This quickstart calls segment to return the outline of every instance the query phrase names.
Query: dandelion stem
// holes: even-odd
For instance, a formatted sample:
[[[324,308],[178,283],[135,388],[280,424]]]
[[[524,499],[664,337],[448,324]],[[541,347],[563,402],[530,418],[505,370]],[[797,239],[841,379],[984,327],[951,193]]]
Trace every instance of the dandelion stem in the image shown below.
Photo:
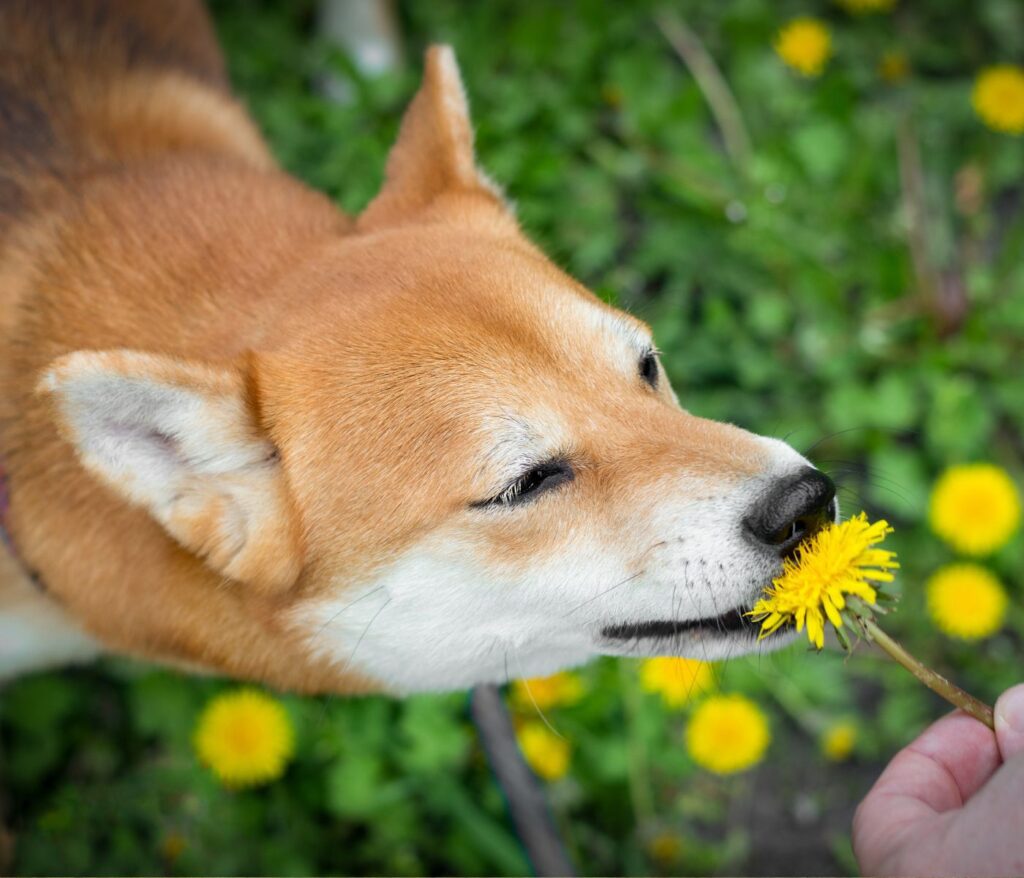
[[[911,673],[926,686],[953,705],[986,725],[989,729],[994,729],[993,708],[960,688],[944,677],[920,662],[880,628],[872,619],[860,617],[859,620],[872,640],[893,659]]]

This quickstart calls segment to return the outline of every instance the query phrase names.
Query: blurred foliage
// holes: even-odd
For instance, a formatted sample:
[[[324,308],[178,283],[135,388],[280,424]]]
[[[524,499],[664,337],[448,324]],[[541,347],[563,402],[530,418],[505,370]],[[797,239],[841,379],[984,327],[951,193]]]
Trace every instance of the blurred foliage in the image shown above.
[[[456,47],[475,111],[480,161],[515,199],[524,228],[562,265],[608,299],[650,320],[680,399],[693,412],[787,439],[840,481],[845,509],[887,516],[898,528],[890,542],[903,559],[904,604],[888,626],[923,658],[989,701],[1020,676],[1024,547],[1019,536],[989,562],[1011,593],[1011,618],[1002,633],[971,646],[938,635],[925,616],[921,582],[953,554],[926,530],[927,495],[936,473],[952,462],[992,459],[1020,480],[1024,457],[1024,218],[1024,143],[986,129],[970,110],[970,83],[986,64],[1024,59],[1024,6],[1014,0],[900,2],[890,14],[855,16],[824,0],[690,0],[663,4],[697,34],[735,96],[753,147],[748,158],[729,157],[704,91],[660,33],[652,3],[407,2],[399,6],[408,50],[406,70],[374,80],[363,79],[344,55],[317,40],[312,3],[217,0],[213,8],[235,82],[288,169],[356,211],[374,194],[426,42],[449,41]],[[529,870],[469,722],[464,695],[409,699],[285,699],[298,733],[296,759],[283,780],[260,790],[228,792],[195,762],[190,737],[203,704],[226,684],[110,660],[93,669],[29,677],[2,692],[3,778],[19,874],[184,874],[522,874]],[[855,869],[848,842],[849,815],[886,758],[945,708],[900,670],[871,655],[806,657],[799,645],[784,653],[718,665],[718,689],[747,694],[769,714],[774,743],[760,768],[723,780],[696,769],[682,745],[688,707],[670,709],[639,687],[635,663],[601,661],[581,671],[586,691],[577,704],[549,710],[549,720],[573,748],[569,774],[549,788],[571,855],[586,874],[847,873]],[[835,52],[819,79],[798,78],[772,53],[772,38],[787,19],[810,14],[827,23]],[[854,717],[859,731],[851,762],[833,763],[819,753],[819,738],[834,721]],[[326,102],[316,88],[329,74],[349,81],[356,99],[349,106]]]

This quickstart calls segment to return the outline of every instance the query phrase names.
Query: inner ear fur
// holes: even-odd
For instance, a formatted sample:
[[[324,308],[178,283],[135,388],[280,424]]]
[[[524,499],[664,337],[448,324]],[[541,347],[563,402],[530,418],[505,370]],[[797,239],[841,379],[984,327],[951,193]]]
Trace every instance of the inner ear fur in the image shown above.
[[[295,583],[303,563],[300,529],[278,451],[262,429],[246,364],[233,363],[211,365],[133,351],[122,350],[101,352],[83,351],[65,355],[49,366],[37,388],[50,402],[60,433],[71,443],[84,467],[125,500],[146,509],[176,541],[224,576],[267,592],[281,592]]]

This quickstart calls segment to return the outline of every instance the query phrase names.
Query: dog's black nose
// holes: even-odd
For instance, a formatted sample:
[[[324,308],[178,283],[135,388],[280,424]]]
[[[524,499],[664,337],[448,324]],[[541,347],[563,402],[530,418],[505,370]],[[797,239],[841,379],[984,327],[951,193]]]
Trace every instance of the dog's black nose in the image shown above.
[[[748,530],[757,541],[784,553],[792,548],[803,539],[820,530],[835,520],[837,513],[834,484],[830,478],[816,469],[808,467],[775,483],[759,501],[744,522]]]

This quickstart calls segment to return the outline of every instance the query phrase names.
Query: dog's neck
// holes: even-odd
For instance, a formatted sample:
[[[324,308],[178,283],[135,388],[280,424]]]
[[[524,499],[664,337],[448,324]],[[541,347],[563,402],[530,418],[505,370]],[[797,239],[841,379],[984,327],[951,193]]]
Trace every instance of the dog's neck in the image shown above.
[[[267,313],[286,314],[290,303],[269,301],[277,274],[307,248],[343,235],[346,220],[326,199],[285,178],[225,167],[213,162],[192,164],[181,186],[173,186],[174,169],[158,166],[150,179],[138,173],[96,182],[96,191],[42,219],[39,236],[25,235],[27,258],[8,261],[6,278],[20,293],[22,317],[0,341],[0,372],[6,376],[0,406],[13,414],[0,420],[0,452],[5,470],[2,530],[23,572],[38,571],[49,595],[111,649],[139,655],[138,642],[149,644],[142,656],[170,663],[190,663],[289,689],[309,691],[361,691],[370,686],[325,661],[313,668],[270,599],[250,598],[175,543],[145,512],[121,502],[84,470],[67,444],[61,441],[34,387],[51,358],[77,348],[147,346],[214,358],[230,344],[249,348],[274,321]],[[208,243],[189,231],[189,224],[234,239],[221,247],[219,270],[206,278],[206,297],[218,297],[224,316],[215,327],[188,325],[189,304],[204,278],[187,274]],[[242,217],[257,208],[276,213],[274,240],[246,239]],[[76,239],[75,253],[88,253],[97,272],[86,277],[65,262],[52,230]],[[119,274],[133,277],[132,290],[108,284],[103,312],[80,318],[95,291],[88,286]],[[146,300],[164,320],[141,324],[126,334],[118,315],[129,312],[137,300]],[[265,297],[268,308],[256,319],[244,304],[256,294]],[[129,239],[101,226],[107,222],[134,230]],[[219,201],[222,215],[214,214],[205,201]],[[79,216],[86,202],[92,215],[88,221]],[[153,203],[171,202],[164,211],[154,212]]]

